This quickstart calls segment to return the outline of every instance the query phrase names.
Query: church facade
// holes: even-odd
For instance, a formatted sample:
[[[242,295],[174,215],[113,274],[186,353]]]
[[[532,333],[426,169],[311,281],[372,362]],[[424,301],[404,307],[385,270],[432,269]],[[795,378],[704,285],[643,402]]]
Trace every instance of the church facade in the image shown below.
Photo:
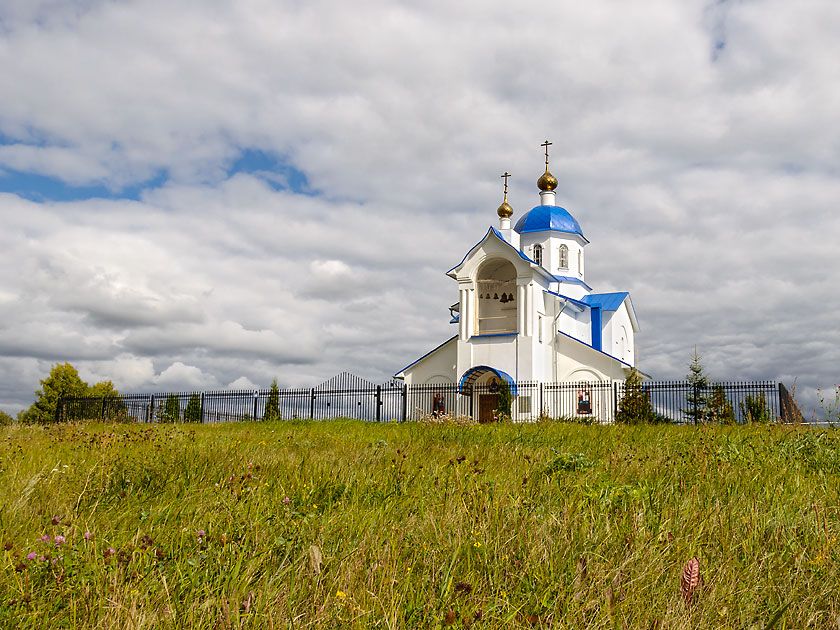
[[[537,181],[540,202],[512,224],[513,210],[507,200],[507,172],[505,176],[505,199],[498,209],[499,225],[488,229],[481,239],[467,251],[462,260],[446,273],[458,284],[458,301],[450,307],[451,323],[458,326],[458,333],[395,374],[409,385],[455,383],[465,392],[473,385],[506,379],[512,386],[521,381],[558,382],[587,382],[623,380],[636,363],[636,335],[640,327],[628,292],[598,293],[587,283],[585,273],[585,249],[589,242],[577,220],[556,202],[557,181],[549,171],[546,141],[546,171]]]

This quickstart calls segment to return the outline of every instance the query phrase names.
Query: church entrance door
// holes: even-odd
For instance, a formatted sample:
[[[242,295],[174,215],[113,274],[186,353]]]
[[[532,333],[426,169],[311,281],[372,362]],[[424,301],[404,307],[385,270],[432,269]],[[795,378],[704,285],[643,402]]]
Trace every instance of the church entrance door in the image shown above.
[[[499,394],[483,394],[479,396],[479,423],[487,423],[495,421],[495,416],[498,406]]]

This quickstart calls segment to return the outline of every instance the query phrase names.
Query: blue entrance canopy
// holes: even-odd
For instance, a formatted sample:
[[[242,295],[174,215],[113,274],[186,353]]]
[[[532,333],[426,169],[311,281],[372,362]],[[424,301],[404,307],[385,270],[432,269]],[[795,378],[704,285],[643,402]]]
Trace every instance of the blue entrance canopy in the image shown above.
[[[517,386],[515,380],[508,374],[501,370],[487,366],[476,366],[469,369],[464,373],[459,382],[458,389],[460,394],[468,395],[472,393],[472,388],[476,381],[482,376],[488,373],[493,373],[499,378],[504,380],[508,383],[512,396],[517,396]]]

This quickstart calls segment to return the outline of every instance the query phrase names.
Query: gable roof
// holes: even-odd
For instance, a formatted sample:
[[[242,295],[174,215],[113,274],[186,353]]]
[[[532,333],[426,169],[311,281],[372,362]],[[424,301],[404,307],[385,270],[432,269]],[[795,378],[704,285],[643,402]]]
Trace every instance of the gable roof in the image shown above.
[[[471,254],[490,238],[493,236],[512,250],[523,260],[541,271],[545,275],[552,277],[548,272],[525,254],[506,240],[499,230],[491,226],[483,238],[472,247],[468,251],[459,263],[445,273],[454,278],[457,273],[464,264]]]

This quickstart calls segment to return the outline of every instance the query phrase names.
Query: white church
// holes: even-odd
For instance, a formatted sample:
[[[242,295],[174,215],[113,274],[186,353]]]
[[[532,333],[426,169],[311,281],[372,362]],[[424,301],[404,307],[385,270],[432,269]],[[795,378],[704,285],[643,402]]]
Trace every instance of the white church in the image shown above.
[[[585,281],[585,247],[589,243],[573,214],[556,204],[557,179],[549,172],[548,141],[545,142],[545,172],[537,181],[540,203],[512,223],[513,210],[507,200],[507,172],[505,178],[504,200],[498,209],[499,227],[490,227],[481,239],[446,274],[458,283],[459,301],[450,307],[451,323],[458,325],[458,333],[394,375],[409,385],[457,383],[460,390],[504,378],[514,389],[517,382],[534,381],[546,383],[623,381],[636,362],[635,336],[639,329],[633,305],[628,292],[598,293]]]

